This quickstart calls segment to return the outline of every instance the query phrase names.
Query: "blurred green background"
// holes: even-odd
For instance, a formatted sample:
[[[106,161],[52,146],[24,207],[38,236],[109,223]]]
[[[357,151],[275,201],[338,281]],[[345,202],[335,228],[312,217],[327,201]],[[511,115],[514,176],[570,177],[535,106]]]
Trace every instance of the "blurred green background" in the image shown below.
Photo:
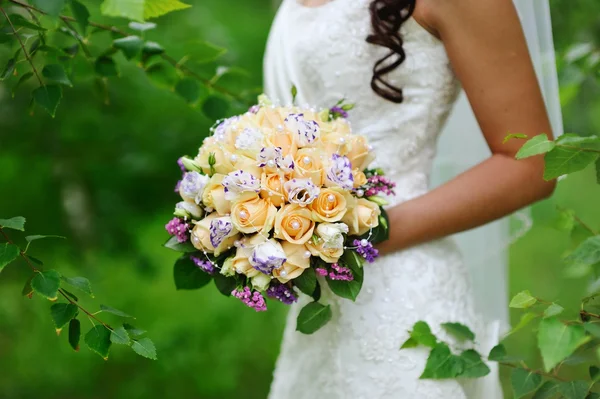
[[[236,301],[222,297],[215,289],[176,293],[172,278],[172,264],[178,255],[160,246],[167,237],[163,225],[169,220],[176,197],[172,189],[180,173],[175,162],[180,155],[193,152],[211,124],[198,109],[190,107],[175,93],[150,83],[144,73],[120,57],[121,77],[109,79],[107,94],[97,90],[92,79],[79,81],[75,88],[66,90],[55,120],[39,109],[29,110],[28,90],[18,91],[12,100],[10,91],[0,85],[0,218],[22,215],[28,218],[27,229],[30,234],[60,234],[69,240],[37,242],[30,253],[68,276],[84,275],[90,279],[98,301],[81,299],[92,309],[105,302],[136,316],[135,325],[148,330],[158,349],[159,361],[147,360],[114,345],[108,363],[84,348],[76,355],[67,344],[66,334],[56,337],[48,310],[50,304],[38,298],[24,299],[20,293],[29,271],[21,262],[5,269],[0,280],[0,398],[204,398],[266,398],[283,328],[285,308],[272,303],[270,312],[255,315]],[[576,311],[584,281],[564,278],[560,256],[578,241],[577,229],[572,237],[553,228],[556,204],[576,209],[581,218],[600,228],[597,206],[600,190],[594,183],[593,171],[584,171],[561,182],[554,198],[534,206],[535,226],[511,251],[511,294],[529,288],[534,294],[560,303]],[[164,45],[171,54],[184,55],[190,40],[206,40],[230,49],[223,62],[248,70],[247,83],[260,88],[262,56],[276,2],[269,0],[192,0],[193,8],[161,18],[157,29],[147,34]],[[600,48],[600,1],[551,0],[566,131],[589,135],[600,131],[600,87],[593,57],[576,44]],[[525,331],[509,339],[510,348],[527,353],[530,359],[538,358],[530,333]],[[92,68],[83,61],[74,67],[83,77]],[[123,22],[94,16],[93,20],[115,23]],[[9,54],[0,52],[0,60]]]

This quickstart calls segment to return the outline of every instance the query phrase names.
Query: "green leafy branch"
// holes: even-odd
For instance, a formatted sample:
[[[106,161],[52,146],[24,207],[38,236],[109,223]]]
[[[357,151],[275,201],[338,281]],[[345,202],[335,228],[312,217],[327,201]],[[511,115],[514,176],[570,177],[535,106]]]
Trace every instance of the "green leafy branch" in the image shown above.
[[[7,266],[20,257],[24,260],[33,273],[27,281],[22,292],[25,296],[32,298],[34,293],[53,302],[50,308],[50,312],[57,334],[68,324],[68,342],[74,350],[78,352],[81,333],[81,324],[78,318],[80,310],[86,315],[92,324],[92,328],[85,334],[84,341],[88,348],[107,360],[111,344],[122,344],[130,346],[139,355],[152,359],[156,359],[156,350],[152,341],[146,337],[142,337],[145,331],[137,329],[128,323],[124,323],[118,327],[112,327],[96,315],[101,312],[111,313],[122,318],[131,318],[133,317],[117,309],[104,305],[100,305],[100,311],[94,313],[88,310],[81,305],[77,296],[63,287],[61,283],[69,285],[94,298],[90,283],[85,277],[79,277],[69,278],[52,269],[44,271],[42,262],[27,253],[32,242],[42,239],[51,238],[65,238],[57,236],[31,235],[25,237],[27,244],[25,249],[21,249],[8,235],[5,229],[25,231],[25,217],[16,217],[9,219],[0,219],[0,234],[6,241],[0,245],[0,272]],[[57,302],[60,295],[66,302]]]

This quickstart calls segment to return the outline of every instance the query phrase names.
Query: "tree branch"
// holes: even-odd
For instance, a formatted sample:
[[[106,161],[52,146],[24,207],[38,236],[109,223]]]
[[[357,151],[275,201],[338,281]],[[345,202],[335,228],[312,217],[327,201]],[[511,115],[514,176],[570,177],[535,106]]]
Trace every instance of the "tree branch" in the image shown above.
[[[31,58],[15,27],[3,7],[0,7],[0,11],[4,16],[8,22],[11,28],[21,47],[24,54],[41,86],[45,86]]]

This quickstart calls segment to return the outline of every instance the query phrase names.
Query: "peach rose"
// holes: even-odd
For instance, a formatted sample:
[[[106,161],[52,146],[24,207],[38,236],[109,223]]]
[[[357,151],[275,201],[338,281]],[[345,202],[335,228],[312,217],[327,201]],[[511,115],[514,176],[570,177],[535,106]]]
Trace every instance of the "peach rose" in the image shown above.
[[[261,273],[251,265],[249,260],[254,250],[254,247],[266,241],[266,237],[260,234],[257,234],[250,237],[246,237],[240,240],[240,244],[237,249],[236,253],[231,262],[231,266],[237,273],[246,275],[248,277],[253,278]]]
[[[270,134],[266,135],[265,141],[266,143],[265,147],[277,147],[281,148],[281,152],[284,157],[288,155],[295,157],[298,148],[296,134],[288,131],[283,131],[273,130]]]
[[[352,165],[353,169],[363,170],[373,161],[375,157],[369,148],[367,140],[364,136],[356,135],[350,135],[350,146],[349,151],[346,155],[349,159]]]
[[[288,179],[284,177],[277,174],[263,174],[261,178],[261,189],[260,194],[261,198],[265,199],[269,201],[274,205],[278,207],[282,206],[285,202],[286,199],[284,191],[283,186]]]
[[[275,219],[274,234],[275,237],[289,242],[295,244],[305,244],[311,237],[315,228],[315,223],[312,219],[310,209],[301,206],[297,204],[289,204],[284,206],[278,211]]]
[[[352,207],[356,199],[343,190],[338,188],[322,188],[319,195],[316,200],[312,202],[309,206],[312,212],[312,218],[319,222],[327,222],[331,223],[336,222],[342,219],[346,213],[349,207]]]
[[[225,199],[225,192],[222,183],[224,175],[220,174],[213,175],[204,189],[202,196],[202,201],[206,207],[213,208],[217,213],[217,214],[222,216],[231,213],[231,202],[226,200]]]
[[[379,217],[381,213],[380,207],[373,202],[363,198],[360,198],[353,209],[347,213],[341,220],[349,226],[349,235],[361,235],[373,228],[377,227],[379,223]]]
[[[363,186],[367,183],[367,179],[364,173],[358,169],[355,169],[352,171],[354,183],[354,188],[357,188]]]
[[[344,251],[343,247],[339,248],[332,248],[324,247],[325,240],[319,239],[314,241],[310,239],[306,244],[306,246],[312,255],[320,257],[324,261],[328,263],[336,263],[342,255],[343,255]]]
[[[210,229],[211,229],[211,222],[219,216],[214,213],[197,222],[191,233],[191,241],[193,246],[198,249],[209,253],[213,253],[217,256],[224,251],[232,247],[234,243],[240,236],[234,228],[231,231],[226,237],[224,237],[217,247],[214,247],[211,241]]]
[[[259,197],[255,197],[245,201],[238,201],[232,206],[231,215],[234,226],[241,232],[247,234],[257,232],[262,232],[266,233],[270,231],[273,225],[277,212],[277,208],[272,204],[270,202]]]
[[[210,174],[211,170],[209,162],[209,159],[212,153],[216,162],[213,166],[214,173],[227,174],[236,169],[231,159],[234,152],[234,148],[229,148],[226,144],[218,144],[204,145],[200,148],[200,152],[194,160],[196,164],[200,167],[205,174]]]
[[[301,275],[306,269],[310,267],[310,253],[305,246],[283,241],[282,244],[283,249],[286,255],[286,261],[281,268],[273,270],[273,276],[278,279],[281,283],[285,283]]]
[[[321,137],[321,140],[325,151],[330,157],[332,154],[345,155],[350,151],[351,147],[350,142],[350,138],[353,136],[348,134],[343,134],[335,132],[331,132],[331,133]]]
[[[298,178],[309,178],[318,187],[320,187],[325,183],[326,173],[323,163],[323,159],[325,156],[321,150],[313,148],[303,148],[296,153],[295,162],[295,166],[293,174],[293,177]]]

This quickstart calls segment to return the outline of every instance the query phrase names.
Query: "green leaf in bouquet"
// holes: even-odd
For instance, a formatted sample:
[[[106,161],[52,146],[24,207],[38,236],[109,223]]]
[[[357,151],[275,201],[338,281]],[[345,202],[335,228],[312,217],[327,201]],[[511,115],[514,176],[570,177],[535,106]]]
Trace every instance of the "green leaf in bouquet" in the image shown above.
[[[228,277],[221,274],[217,272],[213,276],[214,281],[216,286],[220,293],[226,296],[231,296],[232,291],[236,288],[237,284],[235,277]]]
[[[321,297],[321,286],[319,282],[317,280],[315,289],[311,296],[315,302],[319,301]]]
[[[452,379],[461,375],[464,371],[465,363],[462,358],[451,353],[450,349],[446,343],[439,342],[432,349],[427,360],[425,368],[419,379]]]
[[[477,351],[471,349],[463,352],[460,356],[463,362],[463,370],[460,375],[460,377],[467,378],[480,378],[488,375],[491,371],[487,365],[482,361],[481,356]]]
[[[76,277],[70,278],[65,276],[61,276],[62,281],[83,292],[89,295],[94,299],[94,295],[91,288],[91,285],[88,279],[83,277]]]
[[[32,93],[32,95],[34,102],[41,106],[45,110],[53,117],[54,117],[58,106],[62,97],[62,88],[58,85],[46,85],[36,88]]]
[[[409,337],[402,345],[400,349],[412,348],[421,345],[428,347],[433,348],[437,345],[437,339],[435,335],[433,335],[429,326],[425,321],[419,321],[414,324],[412,329],[409,333]]]
[[[90,14],[86,6],[77,0],[70,0],[70,7],[73,15],[80,27],[82,35],[85,37],[87,33],[87,29],[89,25],[89,20]]]
[[[527,141],[516,154],[516,159],[522,159],[537,155],[544,154],[554,149],[556,145],[554,141],[548,140],[547,134],[540,134]]]
[[[49,82],[54,83],[60,84],[72,87],[72,84],[66,73],[66,72],[63,66],[59,64],[49,64],[44,66],[42,70],[42,74]]]
[[[120,317],[127,318],[136,318],[122,311],[112,307],[105,305],[100,304],[100,307],[101,311],[113,314]]]
[[[50,310],[52,319],[56,329],[58,335],[64,326],[77,316],[78,312],[78,308],[76,305],[69,303],[56,303],[51,306]]]
[[[176,93],[180,95],[188,104],[193,104],[197,103],[200,98],[204,97],[208,93],[205,87],[200,85],[200,84],[195,78],[186,77],[178,81],[175,87]]]
[[[191,253],[199,251],[188,241],[181,243],[178,240],[176,236],[172,236],[164,245],[165,247],[173,250],[177,252],[186,253]]]
[[[590,389],[590,383],[583,381],[569,381],[560,383],[558,390],[561,395],[566,399],[585,399]]]
[[[121,50],[127,59],[131,59],[137,56],[141,51],[144,45],[144,41],[138,36],[132,35],[126,37],[120,38],[113,41],[113,46],[118,49]]]
[[[343,264],[351,269],[353,273],[361,270],[363,266],[364,260],[356,251],[352,250],[345,250],[341,258]]]
[[[541,385],[542,381],[542,377],[539,375],[527,370],[521,368],[517,368],[512,371],[511,376],[511,385],[514,396],[515,399],[519,399],[537,390],[537,388]]]
[[[552,304],[548,306],[544,312],[543,317],[546,318],[556,316],[560,314],[564,311],[563,307],[555,303],[552,303]]]
[[[205,115],[211,120],[218,120],[223,118],[226,116],[229,109],[229,102],[223,98],[215,95],[210,95],[204,102],[202,106],[202,110]]]
[[[537,303],[537,299],[531,295],[531,294],[527,289],[515,295],[510,302],[509,307],[513,308],[524,309],[531,307]]]
[[[568,264],[575,265],[593,265],[600,262],[600,235],[598,235],[587,239],[574,250],[565,260]]]
[[[40,295],[52,301],[56,300],[58,295],[58,291],[60,286],[60,275],[57,271],[53,270],[49,270],[47,271],[43,271],[37,272],[32,280],[31,285],[34,291]]]
[[[325,306],[317,302],[311,302],[302,308],[297,318],[297,323],[296,330],[305,334],[312,334],[329,322],[332,316],[332,313],[330,305]]]
[[[443,323],[441,326],[451,335],[459,341],[461,342],[468,341],[475,341],[475,335],[469,327],[460,323]]]
[[[144,5],[144,18],[147,19],[156,18],[166,14],[174,11],[181,10],[191,7],[190,5],[181,2],[177,0],[145,0]]]
[[[156,360],[157,358],[156,353],[156,349],[153,342],[148,338],[143,338],[139,340],[134,340],[131,346],[132,348],[137,354],[152,360]]]
[[[115,344],[130,345],[131,341],[128,333],[124,326],[120,326],[111,331],[110,340],[111,342]]]
[[[81,327],[79,319],[71,319],[69,323],[69,331],[68,338],[70,346],[76,351],[79,351],[79,344],[81,333]]]
[[[389,218],[387,213],[383,207],[380,207],[381,213],[379,217],[379,225],[372,230],[370,240],[372,244],[378,244],[383,242],[389,239]],[[369,233],[368,233],[361,237],[366,239],[369,237]]]
[[[559,386],[557,382],[549,380],[549,381],[544,382],[540,388],[536,392],[531,399],[550,399],[555,397],[558,392],[558,388]]]
[[[328,278],[327,281],[328,285],[332,292],[341,297],[355,301],[359,294],[363,285],[364,271],[362,267],[362,262],[357,258],[358,254],[351,250],[346,250],[343,257],[345,263],[352,271],[353,275],[353,279],[349,281],[341,280],[333,280]],[[350,253],[347,256],[346,253]]]
[[[317,284],[316,271],[311,267],[306,269],[302,274],[293,280],[294,285],[302,292],[307,295],[312,296],[315,291]]]
[[[107,329],[104,325],[96,325],[85,334],[84,341],[89,349],[101,356],[105,360],[107,360],[111,343],[110,336],[111,338],[111,331]]]
[[[102,77],[111,77],[118,76],[119,74],[118,68],[116,63],[112,57],[104,55],[98,58],[95,63],[95,70],[96,74]]]
[[[1,272],[4,268],[18,257],[20,253],[19,247],[13,244],[9,243],[0,244],[0,270]]]
[[[144,21],[144,8],[145,0],[129,0],[125,1],[119,0],[104,0],[101,6],[101,13],[106,16],[127,18],[136,21]]]
[[[177,260],[174,266],[174,279],[177,290],[192,290],[201,288],[210,283],[212,277],[201,269],[191,260],[189,256],[185,255]]]
[[[590,337],[586,335],[584,327],[580,325],[569,325],[562,322],[555,317],[543,319],[540,323],[538,333],[538,346],[540,350],[544,364],[544,368],[547,372],[551,370],[562,361],[569,356],[580,346],[589,341]]]
[[[7,228],[15,230],[24,231],[24,227],[26,220],[25,218],[21,216],[17,216],[9,219],[0,219],[0,228]]]
[[[597,160],[600,155],[597,151],[600,150],[600,139],[594,136],[590,137],[583,137],[571,134],[567,134],[558,138],[556,142],[557,145],[555,149],[545,155],[545,159],[546,165],[544,175],[545,180],[551,180],[558,177],[585,169],[588,165]]]

